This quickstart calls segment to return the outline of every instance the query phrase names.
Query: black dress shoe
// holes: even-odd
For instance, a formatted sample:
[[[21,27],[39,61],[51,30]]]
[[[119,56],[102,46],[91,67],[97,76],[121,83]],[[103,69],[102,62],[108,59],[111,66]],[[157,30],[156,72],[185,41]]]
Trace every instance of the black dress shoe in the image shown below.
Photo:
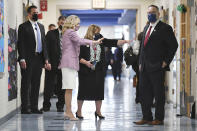
[[[50,108],[48,108],[44,107],[46,108],[41,108],[40,111],[42,112],[46,112],[50,111]]]
[[[31,112],[33,114],[43,114],[43,112],[37,109],[32,109]]]
[[[137,104],[140,102],[138,97],[137,99],[136,97],[135,102]]]
[[[105,119],[105,117],[101,115],[100,115],[95,112],[95,118],[97,119],[98,116],[100,120],[103,119]]]
[[[79,120],[83,120],[84,118],[85,117],[79,116],[78,115],[76,111],[76,116]]]
[[[21,110],[21,114],[31,114],[31,112],[27,110]]]
[[[63,108],[57,108],[57,112],[64,112]]]

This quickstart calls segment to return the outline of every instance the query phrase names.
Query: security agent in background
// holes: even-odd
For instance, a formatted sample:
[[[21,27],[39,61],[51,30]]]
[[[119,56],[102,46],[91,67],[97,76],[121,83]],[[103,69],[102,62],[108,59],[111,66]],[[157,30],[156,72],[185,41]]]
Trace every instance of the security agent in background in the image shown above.
[[[53,24],[50,24],[48,27],[48,31],[53,30],[57,29],[55,28],[57,27]]]
[[[42,111],[46,112],[49,111],[51,106],[50,99],[52,96],[54,92],[54,90],[56,90],[56,94],[58,98],[58,102],[56,104],[57,112],[63,112],[64,104],[64,98],[65,90],[62,90],[62,74],[61,69],[58,69],[58,66],[60,62],[61,56],[61,48],[62,30],[62,26],[63,26],[65,21],[65,17],[64,16],[60,16],[58,19],[58,29],[53,30],[49,31],[48,32],[46,36],[46,43],[49,60],[50,63],[52,68],[51,69],[50,71],[48,70],[45,71],[45,80],[44,95],[44,99]]]

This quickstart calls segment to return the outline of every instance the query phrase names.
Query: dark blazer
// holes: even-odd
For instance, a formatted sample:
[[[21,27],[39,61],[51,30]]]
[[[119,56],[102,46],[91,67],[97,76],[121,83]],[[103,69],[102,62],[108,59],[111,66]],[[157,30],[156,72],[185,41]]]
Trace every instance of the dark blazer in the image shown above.
[[[17,44],[19,56],[18,58],[19,62],[21,59],[25,59],[26,62],[31,61],[32,57],[35,55],[36,43],[34,32],[32,25],[30,21],[27,21],[25,22],[19,26],[18,33],[18,40]],[[44,60],[43,58],[43,62],[48,59],[46,48],[45,37],[45,30],[43,25],[38,22],[38,25],[40,29],[41,34],[42,46],[42,53]]]
[[[105,61],[105,51],[104,47],[116,47],[117,45],[117,41],[119,40],[109,39],[104,39],[102,42],[102,44],[100,44],[101,49],[100,62],[98,62],[96,66],[96,70],[99,70],[104,71],[105,65],[106,64]],[[80,46],[80,52],[79,61],[82,58],[88,61],[90,60],[90,47],[88,47],[84,45],[85,46]],[[79,73],[88,74],[90,72],[92,72],[92,70],[85,65],[80,63],[80,68]]]
[[[164,60],[167,64],[167,68],[166,66],[165,70],[170,70],[169,67],[169,65],[173,59],[175,54],[178,47],[178,44],[175,36],[171,26],[160,21],[159,22],[158,24],[157,24],[149,38],[147,43],[145,47],[144,46],[144,42],[146,33],[149,26],[150,25],[146,25],[143,32],[143,38],[141,44],[140,53],[139,64],[141,64],[142,68],[142,72],[144,68],[145,66],[146,71],[151,72],[155,71],[162,70],[162,63]]]
[[[49,61],[51,64],[52,68],[55,67],[53,68],[57,68],[59,64],[60,60],[60,55],[61,51],[60,44],[60,37],[59,30],[57,29],[49,31],[48,30],[46,37],[46,41],[47,51],[49,59]]]

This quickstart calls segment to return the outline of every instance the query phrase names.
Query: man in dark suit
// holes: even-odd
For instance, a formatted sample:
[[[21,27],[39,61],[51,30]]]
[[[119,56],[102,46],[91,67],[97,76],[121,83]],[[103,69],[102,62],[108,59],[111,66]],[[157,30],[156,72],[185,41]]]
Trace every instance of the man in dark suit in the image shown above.
[[[35,6],[30,6],[27,10],[29,20],[20,25],[18,31],[18,49],[19,57],[18,59],[20,64],[21,70],[22,79],[21,82],[21,113],[24,114],[28,114],[32,113],[37,114],[42,114],[42,112],[38,110],[38,101],[40,85],[40,80],[42,71],[42,67],[43,67],[45,62],[45,67],[50,70],[50,64],[48,63],[48,59],[45,42],[45,33],[44,26],[38,22],[37,23],[38,18],[38,14],[37,7]],[[29,109],[29,105],[30,103],[30,107],[31,111]]]
[[[154,5],[150,5],[148,8],[148,19],[150,23],[150,24],[146,25],[143,32],[143,38],[141,44],[139,63],[140,79],[139,88],[141,108],[142,108],[143,119],[139,121],[133,123],[140,125],[146,124],[155,125],[162,125],[164,120],[164,116],[165,108],[164,110],[165,100],[164,77],[164,75],[165,71],[169,70],[169,66],[174,57],[175,54],[178,47],[178,44],[174,34],[171,26],[160,21],[159,18],[159,11],[158,7]],[[155,117],[154,121],[153,118],[151,110],[151,106],[153,102],[153,99],[155,99]]]
[[[46,42],[48,55],[49,59],[49,64],[50,62],[52,67],[50,71],[46,70],[45,71],[45,80],[44,97],[43,108],[42,110],[46,112],[49,111],[51,106],[50,99],[54,92],[54,89],[56,83],[56,94],[58,97],[58,102],[56,103],[57,111],[59,112],[63,112],[64,102],[64,96],[65,92],[66,91],[62,90],[62,74],[61,69],[58,69],[58,66],[60,62],[61,54],[61,46],[62,28],[65,22],[65,18],[64,16],[60,16],[58,19],[58,29],[53,30],[49,31],[48,32],[46,36]]]
[[[117,76],[119,78],[118,81],[122,80],[121,79],[122,66],[123,58],[123,51],[122,47],[117,47],[114,52],[114,60],[113,58],[114,61],[112,67],[112,71],[114,79],[115,80],[117,80]]]

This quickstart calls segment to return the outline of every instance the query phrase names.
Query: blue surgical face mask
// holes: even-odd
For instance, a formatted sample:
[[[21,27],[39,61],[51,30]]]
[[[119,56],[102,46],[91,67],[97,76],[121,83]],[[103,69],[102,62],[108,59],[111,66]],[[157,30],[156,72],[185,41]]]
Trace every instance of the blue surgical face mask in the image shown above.
[[[153,23],[157,21],[156,14],[148,14],[148,18],[149,22]]]

